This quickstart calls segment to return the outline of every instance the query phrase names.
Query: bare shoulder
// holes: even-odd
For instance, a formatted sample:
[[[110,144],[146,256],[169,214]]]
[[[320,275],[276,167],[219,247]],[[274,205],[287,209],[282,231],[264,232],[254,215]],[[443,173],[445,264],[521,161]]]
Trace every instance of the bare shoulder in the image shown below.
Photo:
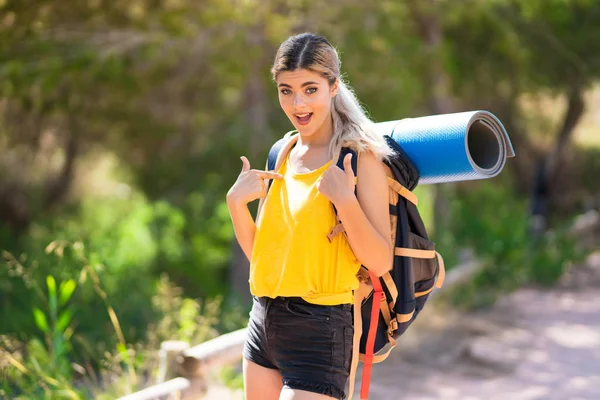
[[[371,152],[363,152],[359,157],[357,171],[358,178],[357,183],[357,197],[360,205],[365,215],[379,234],[391,244],[391,227],[389,217],[389,194],[388,181],[385,167],[383,162]]]
[[[359,178],[357,184],[359,186],[364,186],[360,184],[364,184],[369,185],[373,183],[379,183],[383,181],[387,181],[387,178],[383,162],[371,152],[362,152],[358,159],[357,174]]]
[[[358,199],[364,209],[365,205],[373,202],[378,207],[388,202],[388,180],[384,164],[377,156],[370,152],[362,152],[358,158],[357,175],[357,191]]]

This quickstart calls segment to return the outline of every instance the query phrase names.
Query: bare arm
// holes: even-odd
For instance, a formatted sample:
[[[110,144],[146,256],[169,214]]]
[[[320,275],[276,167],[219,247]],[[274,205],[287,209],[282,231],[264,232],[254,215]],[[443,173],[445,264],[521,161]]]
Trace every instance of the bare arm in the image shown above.
[[[234,230],[238,242],[248,260],[250,260],[253,246],[256,229],[256,225],[248,208],[247,204],[236,203],[235,201],[228,198],[227,202]]]
[[[389,215],[389,200],[387,176],[383,164],[371,153],[366,152],[361,154],[358,161],[358,168],[357,196],[348,196],[335,205],[347,235],[349,244],[358,260],[366,267],[378,276],[385,274],[391,267],[393,248]]]
[[[262,207],[267,191],[268,179],[281,179],[281,175],[269,172],[257,170],[251,170],[249,162],[243,157],[244,166],[241,173],[236,182],[229,191],[227,195],[227,202],[235,234],[239,244],[247,258],[251,259],[256,229],[256,225],[248,208],[248,203],[260,197],[257,216],[257,220]]]

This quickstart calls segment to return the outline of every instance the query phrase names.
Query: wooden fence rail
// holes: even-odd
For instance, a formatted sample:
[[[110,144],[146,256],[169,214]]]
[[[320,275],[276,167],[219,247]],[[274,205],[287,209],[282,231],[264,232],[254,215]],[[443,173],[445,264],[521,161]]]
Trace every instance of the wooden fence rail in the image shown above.
[[[180,394],[191,387],[191,383],[187,378],[179,377],[174,379],[152,386],[132,394],[120,398],[120,400],[151,400],[168,396],[173,395],[180,398]]]

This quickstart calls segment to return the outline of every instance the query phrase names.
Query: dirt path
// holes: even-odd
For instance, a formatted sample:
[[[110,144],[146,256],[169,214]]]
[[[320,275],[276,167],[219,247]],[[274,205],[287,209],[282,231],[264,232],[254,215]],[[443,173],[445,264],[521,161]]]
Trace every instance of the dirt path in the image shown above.
[[[430,310],[433,327],[412,327],[401,348],[391,354],[385,367],[375,365],[370,393],[370,400],[474,400],[479,399],[542,400],[600,400],[600,252],[589,258],[586,266],[565,277],[559,286],[550,290],[522,289],[503,299],[488,312],[464,315],[439,315]],[[360,398],[356,393],[354,399]]]

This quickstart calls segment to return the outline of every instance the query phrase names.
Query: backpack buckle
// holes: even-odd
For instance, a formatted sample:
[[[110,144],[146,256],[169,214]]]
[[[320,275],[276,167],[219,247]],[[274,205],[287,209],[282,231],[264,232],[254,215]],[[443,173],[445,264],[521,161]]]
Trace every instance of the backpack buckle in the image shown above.
[[[359,282],[368,284],[370,281],[370,277],[368,272],[365,268],[361,267],[356,275]]]
[[[345,232],[345,230],[341,222],[338,222],[334,228],[332,230],[327,236],[329,243],[330,243],[333,241],[334,237],[341,233]]]

